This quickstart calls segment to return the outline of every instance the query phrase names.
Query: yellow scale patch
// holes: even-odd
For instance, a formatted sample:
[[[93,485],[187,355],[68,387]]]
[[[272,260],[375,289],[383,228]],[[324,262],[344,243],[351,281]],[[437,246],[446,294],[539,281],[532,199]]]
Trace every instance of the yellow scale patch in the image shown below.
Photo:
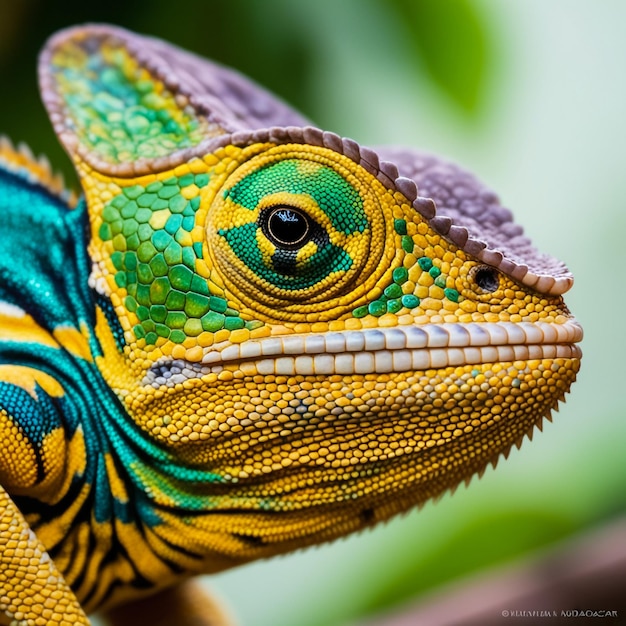
[[[37,461],[36,452],[30,442],[19,427],[7,413],[4,409],[0,409],[0,432],[5,440],[0,450],[0,484],[11,490],[31,487],[37,477]],[[0,370],[0,378],[2,373]]]
[[[37,401],[36,385],[40,386],[47,394],[53,397],[61,397],[64,393],[62,386],[53,377],[42,371],[37,369],[25,366],[9,365],[0,365],[0,380],[7,383],[13,384],[22,388],[26,391]]]
[[[91,361],[92,359],[88,343],[89,331],[83,322],[80,331],[70,326],[56,326],[51,336],[49,331],[40,326],[30,315],[16,307],[2,307],[0,302],[0,341],[32,343],[57,349],[63,348],[80,358]]]
[[[88,620],[76,599],[66,585],[57,564],[50,559],[40,538],[34,534],[4,488],[0,486],[0,578],[0,588],[5,590],[0,601],[0,606],[3,612],[12,619],[12,623],[37,624],[49,624],[57,626],[88,626]]]
[[[34,343],[45,346],[55,348],[59,347],[58,343],[51,337],[49,332],[37,324],[37,322],[30,315],[14,306],[9,310],[3,307],[0,310],[0,341],[9,341],[29,343]]]

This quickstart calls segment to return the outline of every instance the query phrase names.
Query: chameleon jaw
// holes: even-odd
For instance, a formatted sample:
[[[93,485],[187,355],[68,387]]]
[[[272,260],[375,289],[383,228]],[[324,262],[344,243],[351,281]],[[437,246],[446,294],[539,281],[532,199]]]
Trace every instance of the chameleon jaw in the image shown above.
[[[328,332],[323,334],[293,335],[252,340],[239,344],[225,344],[206,352],[200,364],[177,359],[158,362],[150,369],[142,383],[155,387],[172,386],[190,379],[221,372],[234,366],[247,376],[262,375],[323,375],[380,374],[442,368],[446,367],[498,362],[507,362],[557,358],[580,359],[582,354],[577,344],[582,340],[582,329],[576,321],[569,320],[562,324],[521,322],[471,323],[467,324],[451,323]]]

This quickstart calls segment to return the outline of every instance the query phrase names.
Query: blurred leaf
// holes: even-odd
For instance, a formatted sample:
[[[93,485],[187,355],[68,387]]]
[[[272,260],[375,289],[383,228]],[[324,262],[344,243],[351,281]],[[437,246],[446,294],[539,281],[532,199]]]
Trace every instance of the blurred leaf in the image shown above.
[[[468,113],[474,112],[478,107],[484,82],[487,53],[487,40],[485,26],[470,0],[384,0],[382,4],[393,7],[403,21],[405,26],[409,31],[414,50],[433,80],[454,103]]]
[[[0,67],[4,64],[8,62],[10,52],[15,40],[19,36],[22,26],[27,8],[26,3],[16,2],[4,3],[0,4]]]
[[[295,5],[288,0],[274,0],[270,3],[252,3],[247,0],[230,0],[226,2],[207,2],[203,0],[187,0],[184,11],[203,17],[196,20],[189,20],[186,13],[177,19],[172,18],[169,0],[148,0],[149,5],[154,5],[161,10],[151,10],[151,15],[130,28],[142,32],[146,32],[191,50],[200,55],[236,69],[305,113],[310,100],[307,81],[315,52],[312,48],[315,42],[306,36],[307,25],[299,20]],[[207,31],[207,23],[209,19],[212,26]]]
[[[427,540],[416,540],[405,548],[403,560],[394,564],[394,576],[389,575],[383,587],[378,580],[376,588],[368,595],[368,601],[362,608],[362,615],[380,611],[412,598],[425,591],[480,570],[510,561],[530,551],[543,547],[574,533],[580,526],[570,518],[546,511],[522,511],[505,512],[487,517],[480,517],[461,527],[457,533],[450,536],[447,542],[434,549],[429,549]]]

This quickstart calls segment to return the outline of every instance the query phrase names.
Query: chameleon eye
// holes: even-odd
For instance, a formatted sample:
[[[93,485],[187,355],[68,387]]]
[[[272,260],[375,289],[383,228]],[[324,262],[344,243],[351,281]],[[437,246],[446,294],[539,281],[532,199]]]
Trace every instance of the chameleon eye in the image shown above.
[[[264,210],[260,216],[259,222],[263,233],[277,247],[288,250],[300,249],[308,242],[312,235],[314,223],[308,215],[299,208],[285,205],[279,205]]]
[[[364,169],[347,157],[325,148],[296,144],[272,146],[250,157],[242,154],[242,162],[215,184],[217,190],[207,211],[211,218],[206,224],[207,253],[211,256],[216,280],[250,311],[256,311],[265,318],[285,320],[333,319],[339,312],[355,308],[354,300],[373,289],[395,255],[396,249],[384,245],[386,232],[393,226],[385,219],[384,202],[390,199],[385,188]]]
[[[498,271],[494,268],[487,266],[482,266],[477,268],[473,274],[473,279],[478,287],[485,292],[490,293],[494,293],[498,289],[500,281]]]

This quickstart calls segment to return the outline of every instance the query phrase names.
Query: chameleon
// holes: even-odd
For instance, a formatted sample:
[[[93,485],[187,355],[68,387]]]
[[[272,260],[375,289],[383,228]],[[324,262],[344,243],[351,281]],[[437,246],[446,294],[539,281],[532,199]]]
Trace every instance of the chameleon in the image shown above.
[[[224,624],[218,608],[194,586],[194,577],[331,540],[367,528],[468,482],[542,425],[568,391],[580,367],[582,330],[562,299],[574,280],[564,263],[538,251],[494,193],[456,164],[409,148],[369,147],[316,127],[276,97],[238,73],[158,40],[108,25],[82,25],[56,33],[43,48],[39,64],[40,92],[54,129],[74,164],[82,194],[71,193],[45,160],[3,138],[0,147],[0,607],[8,624],[87,625],[89,613],[99,612],[115,623]]]

